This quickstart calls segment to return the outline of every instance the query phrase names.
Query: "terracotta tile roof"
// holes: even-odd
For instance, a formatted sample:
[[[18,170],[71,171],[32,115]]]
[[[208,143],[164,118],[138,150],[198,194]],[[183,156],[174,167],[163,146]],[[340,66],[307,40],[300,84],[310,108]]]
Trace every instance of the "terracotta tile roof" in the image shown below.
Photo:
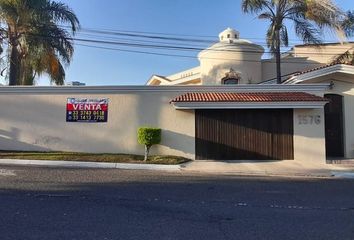
[[[257,92],[235,93],[227,93],[205,92],[195,92],[193,93],[187,93],[177,97],[172,100],[171,99],[171,103],[180,102],[300,102],[327,101],[325,98],[311,94],[303,92]]]

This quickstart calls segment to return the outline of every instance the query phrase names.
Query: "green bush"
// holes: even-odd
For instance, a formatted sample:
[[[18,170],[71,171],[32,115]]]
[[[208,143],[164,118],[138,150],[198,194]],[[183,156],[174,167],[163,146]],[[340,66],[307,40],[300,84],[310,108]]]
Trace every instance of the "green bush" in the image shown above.
[[[160,144],[161,140],[161,130],[160,128],[146,127],[140,127],[138,130],[138,143],[144,145],[145,147],[145,154],[144,161],[147,161],[149,153],[151,146],[156,144]]]

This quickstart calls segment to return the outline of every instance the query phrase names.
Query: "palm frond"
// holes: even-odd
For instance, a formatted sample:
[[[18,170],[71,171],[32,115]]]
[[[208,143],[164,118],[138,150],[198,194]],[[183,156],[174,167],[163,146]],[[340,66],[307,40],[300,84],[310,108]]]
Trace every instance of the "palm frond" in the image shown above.
[[[293,18],[294,26],[295,31],[296,35],[300,36],[302,40],[306,43],[318,44],[322,43],[321,36],[320,38],[321,33],[317,28],[310,23],[310,22],[300,18]]]
[[[16,6],[12,5],[9,1],[2,1],[0,2],[0,6],[1,12],[0,10],[1,21],[7,25],[9,26],[7,27],[13,28],[16,24],[16,19],[18,19],[18,12]]]
[[[66,75],[65,70],[61,63],[59,61],[58,63],[58,67],[57,71],[55,75],[51,75],[51,81],[55,83],[57,85],[64,85],[65,81],[65,79]]]
[[[266,8],[268,8],[268,10],[272,11],[271,9],[269,0],[243,0],[242,3],[242,8],[243,12],[248,13],[257,13],[265,9]]]
[[[354,36],[354,11],[348,11],[345,16],[343,21],[341,22],[341,26],[343,29],[347,37],[350,37]]]
[[[270,24],[266,33],[266,40],[267,46],[273,54],[276,52],[276,48],[277,42],[278,40],[276,39],[275,32],[275,28],[274,24]]]
[[[48,74],[53,82],[57,84],[63,84],[65,77],[65,70],[63,65],[67,65],[71,62],[74,51],[72,36],[80,26],[79,20],[71,9],[65,4],[49,0],[0,0],[0,22],[9,27],[4,32],[7,37],[11,36],[10,47],[17,50],[20,56],[19,63],[9,65],[13,69],[17,68],[17,71],[9,71],[10,82],[15,83],[14,79],[18,79],[16,84],[33,84],[35,81],[35,77],[39,76],[44,73]],[[71,25],[71,33],[66,29],[60,26],[62,23]]]
[[[271,20],[275,17],[271,12],[267,11],[268,12],[264,12],[258,15],[258,19],[262,19]]]
[[[335,31],[337,35],[342,39],[345,35],[341,25],[340,19],[341,20],[345,14],[332,0],[312,0],[310,1],[305,1],[307,9],[306,12],[306,18],[312,21],[321,29],[327,28],[332,31]]]
[[[77,17],[74,13],[72,9],[69,8],[66,4],[58,2],[50,1],[49,1],[43,10],[45,12],[51,15],[54,22],[63,23],[69,23],[71,27],[72,32],[75,33],[80,27],[80,23]]]
[[[56,84],[57,85],[62,85],[64,84],[65,76],[65,72],[64,68],[58,59],[58,58],[54,52],[51,52],[51,53],[47,55],[46,73],[51,77],[51,82]]]
[[[62,60],[65,64],[69,64],[72,58],[74,51],[73,43],[72,38],[68,32],[64,29],[60,28],[54,24],[48,24],[48,25],[37,27],[35,32],[30,33],[28,36],[28,40],[30,44],[32,43],[36,45],[36,46],[40,46],[50,51],[53,49],[57,52]]]
[[[266,37],[267,46],[276,57],[277,65],[277,82],[281,83],[280,50],[280,46],[288,46],[289,42],[288,35],[288,30],[285,24],[285,21],[293,22],[296,35],[302,39],[304,43],[320,44],[323,30],[326,28],[333,30],[340,36],[343,31],[339,20],[344,18],[341,10],[334,4],[332,0],[242,0],[242,8],[244,12],[259,14],[257,18],[262,19],[269,20],[270,24],[267,30]]]
[[[349,64],[354,65],[354,48],[352,48],[341,54],[337,56],[333,59],[332,63],[341,64]]]
[[[289,41],[287,27],[285,25],[282,25],[281,29],[280,27],[280,34],[281,44],[286,47],[290,46],[289,45]]]

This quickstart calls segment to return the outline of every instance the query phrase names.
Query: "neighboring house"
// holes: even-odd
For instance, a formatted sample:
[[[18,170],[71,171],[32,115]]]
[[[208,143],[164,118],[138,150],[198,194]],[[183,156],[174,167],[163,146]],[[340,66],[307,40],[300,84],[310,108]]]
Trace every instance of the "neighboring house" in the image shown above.
[[[267,59],[262,58],[265,51],[263,47],[244,39],[240,39],[240,34],[234,30],[229,28],[219,34],[219,42],[202,51],[197,55],[201,65],[195,67],[169,76],[153,75],[145,85],[214,85],[238,83],[239,84],[255,84],[265,82],[276,83],[275,58]],[[337,43],[327,43],[319,45],[296,45],[289,52],[282,54],[282,70],[283,80],[285,80],[294,73],[311,69],[328,64],[339,54],[344,52],[350,48],[354,47],[354,43],[347,43],[343,44]],[[227,74],[231,71],[236,72],[238,81],[225,81]]]
[[[86,86],[86,84],[78,81],[70,81],[72,82],[67,82],[66,85],[69,86]]]

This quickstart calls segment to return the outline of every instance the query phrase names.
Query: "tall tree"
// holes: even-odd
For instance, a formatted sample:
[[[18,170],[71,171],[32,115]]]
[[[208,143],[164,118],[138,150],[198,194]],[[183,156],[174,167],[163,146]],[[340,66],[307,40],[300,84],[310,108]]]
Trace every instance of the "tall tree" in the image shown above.
[[[310,43],[317,44],[321,43],[321,33],[324,28],[328,28],[337,31],[337,33],[341,33],[341,27],[339,20],[342,13],[338,7],[330,0],[242,0],[242,8],[245,13],[250,13],[257,14],[259,19],[266,20],[270,22],[266,35],[267,46],[276,58],[276,66],[277,82],[279,85],[282,81],[281,68],[281,46],[288,47],[289,43],[288,32],[286,21],[292,22],[293,23],[296,35],[302,39],[306,43]]]
[[[341,23],[343,29],[347,37],[353,37],[354,35],[354,11],[348,11],[343,19]],[[353,64],[354,66],[354,47],[352,47],[350,48],[342,54],[339,55],[335,57],[333,62],[336,63]]]
[[[63,84],[65,77],[64,65],[68,65],[72,58],[74,50],[71,36],[76,32],[79,27],[79,20],[71,9],[65,4],[49,0],[0,0],[0,21],[2,25],[6,26],[3,30],[7,39],[9,54],[9,85],[32,85],[36,76],[47,73],[55,84]],[[70,31],[60,25],[69,23]]]

